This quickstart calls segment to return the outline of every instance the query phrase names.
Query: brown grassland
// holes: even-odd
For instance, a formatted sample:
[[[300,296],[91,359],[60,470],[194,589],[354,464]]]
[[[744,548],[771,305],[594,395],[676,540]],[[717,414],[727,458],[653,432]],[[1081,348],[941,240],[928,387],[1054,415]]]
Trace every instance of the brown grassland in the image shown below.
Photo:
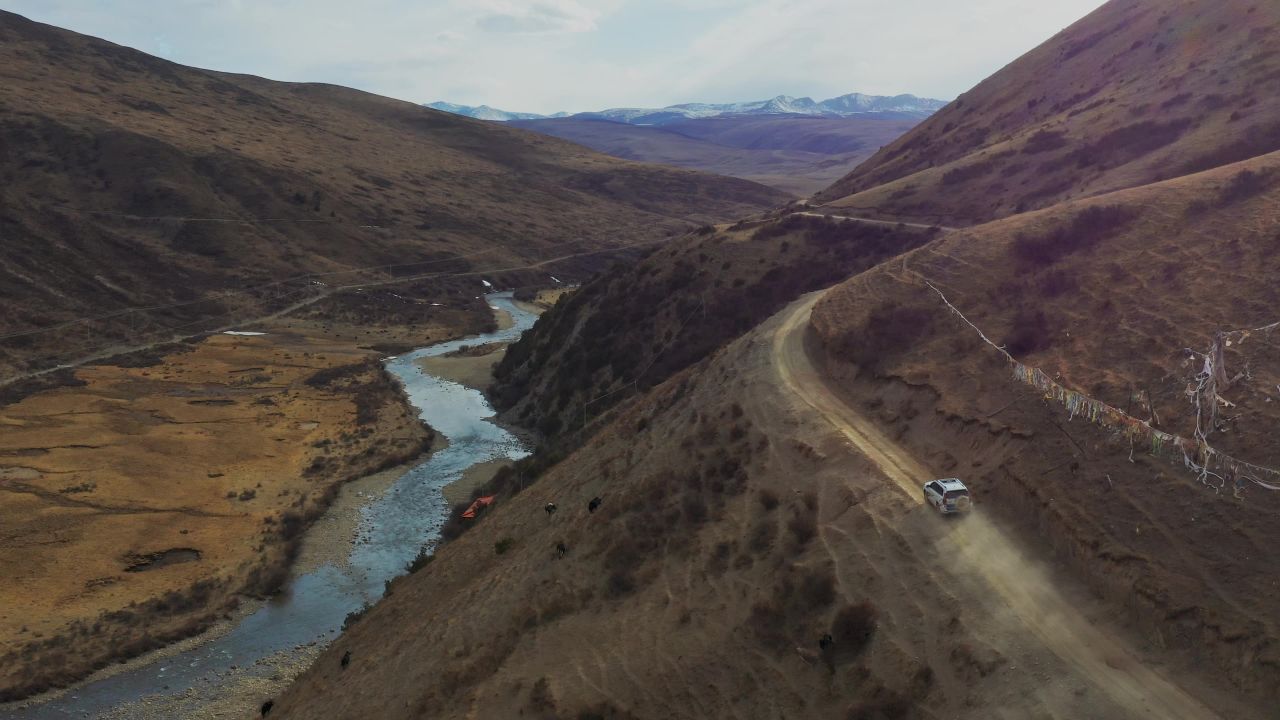
[[[76,372],[76,383],[0,407],[0,524],[6,529],[0,540],[0,646],[3,650],[0,697],[10,699],[74,680],[107,663],[196,632],[236,606],[242,596],[273,594],[286,574],[298,536],[327,503],[338,483],[420,455],[433,435],[417,421],[369,353],[324,340],[276,332],[260,337],[218,335],[180,350],[118,366],[93,366]]]

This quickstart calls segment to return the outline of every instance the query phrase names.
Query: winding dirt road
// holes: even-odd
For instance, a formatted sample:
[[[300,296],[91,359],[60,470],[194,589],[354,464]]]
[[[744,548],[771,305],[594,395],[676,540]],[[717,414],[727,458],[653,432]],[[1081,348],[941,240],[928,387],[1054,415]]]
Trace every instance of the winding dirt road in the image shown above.
[[[887,227],[905,227],[928,230],[939,230],[945,232],[955,231],[957,228],[932,224],[928,224],[890,220],[886,220],[822,213],[811,211],[801,211],[793,214],[809,217],[825,218],[845,222],[855,222]]]
[[[588,251],[565,254],[525,264],[456,272],[436,272],[320,287],[317,292],[277,310],[257,316],[238,319],[233,322],[223,322],[228,316],[219,316],[187,325],[219,324],[192,332],[181,332],[134,344],[123,343],[109,346],[75,359],[51,366],[19,373],[0,379],[0,388],[21,381],[40,377],[64,370],[101,362],[121,355],[144,351],[206,335],[257,325],[279,319],[338,294],[349,291],[446,278],[479,277],[507,272],[534,270],[567,260],[615,252],[664,243],[670,239],[665,238],[634,242]],[[83,320],[72,320],[47,329],[53,330],[77,324]],[[154,307],[150,310],[193,304],[189,302]],[[42,331],[12,334],[8,337],[37,334]],[[579,241],[573,240],[561,244],[571,244]],[[234,291],[243,294],[250,290]],[[475,253],[468,257],[485,253]]]
[[[987,603],[1002,603],[1021,626],[1013,632],[1035,639],[1130,717],[1169,720],[1205,720],[1222,717],[1147,665],[1115,634],[1093,624],[1066,600],[1043,571],[1025,559],[1012,538],[977,512],[957,523],[938,522],[925,527],[937,527],[938,542],[947,539],[949,571],[936,577],[980,581],[982,598]],[[810,313],[821,292],[791,306],[772,338],[773,367],[780,387],[810,408],[846,438],[856,450],[872,461],[882,474],[918,505],[911,513],[926,512],[921,485],[935,476],[926,466],[885,435],[869,420],[844,402],[812,362],[804,345]]]

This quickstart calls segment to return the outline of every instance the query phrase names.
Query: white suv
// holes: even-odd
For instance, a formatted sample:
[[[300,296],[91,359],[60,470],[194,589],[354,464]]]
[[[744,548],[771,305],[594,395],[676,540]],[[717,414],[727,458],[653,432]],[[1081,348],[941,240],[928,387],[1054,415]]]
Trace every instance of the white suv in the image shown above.
[[[959,479],[952,478],[932,481],[924,485],[924,497],[926,502],[943,514],[948,514],[966,512],[970,510],[972,505],[968,489]]]

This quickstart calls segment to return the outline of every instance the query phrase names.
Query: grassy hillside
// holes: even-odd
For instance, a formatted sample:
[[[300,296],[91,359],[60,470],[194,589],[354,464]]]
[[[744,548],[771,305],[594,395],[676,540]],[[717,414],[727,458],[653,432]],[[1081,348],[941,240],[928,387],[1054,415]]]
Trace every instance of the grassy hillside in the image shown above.
[[[886,497],[860,486],[868,468],[831,436],[817,441],[789,404],[770,392],[766,336],[751,336],[657,387],[579,450],[517,495],[504,497],[473,529],[442,548],[431,563],[391,585],[388,596],[351,626],[274,704],[272,718],[348,718],[374,712],[383,718],[615,718],[801,717],[832,718],[988,717],[995,704],[1034,714],[1037,693],[1010,694],[1002,656],[970,633],[976,618],[965,605],[923,586],[918,594],[901,591],[921,573],[899,535],[881,531]],[[916,621],[950,628],[936,643],[924,640]],[[822,653],[817,641],[830,632],[836,646]],[[552,500],[561,510],[550,518],[541,507]],[[601,509],[589,514],[587,502],[603,496]],[[957,677],[967,690],[951,692]]]
[[[184,67],[122,47],[2,13],[0,23],[0,197],[0,235],[0,336],[136,306],[166,305],[301,275],[398,264],[377,276],[502,267],[655,239],[699,223],[750,213],[786,200],[785,194],[746,181],[622,162],[555,139],[425,109],[341,87],[281,83]],[[139,330],[136,317],[80,326],[73,332],[0,342],[0,364],[15,368],[86,343],[86,333],[118,341]],[[245,315],[284,303],[279,292],[259,292],[147,315],[145,322],[172,327],[240,309]],[[364,282],[372,277],[348,274],[333,281]],[[306,290],[306,280],[286,290]]]
[[[1272,281],[1280,266],[1280,153],[1245,163],[1007,219],[954,233],[833,289],[817,306],[812,321],[854,401],[864,403],[923,457],[933,458],[941,472],[961,474],[989,510],[1020,522],[1029,532],[1047,537],[1073,569],[1131,613],[1130,620],[1170,649],[1196,651],[1244,691],[1269,698],[1280,666],[1280,620],[1270,584],[1280,567],[1273,553],[1280,495],[1221,469],[1201,480],[1176,449],[1156,457],[1146,435],[1131,444],[1118,426],[1098,426],[1014,379],[1009,364],[952,314],[926,282],[933,284],[995,343],[1067,388],[1104,402],[1166,433],[1191,438],[1197,429],[1196,410],[1189,395],[1216,332],[1265,326],[1280,320],[1280,297]],[[1280,358],[1270,332],[1234,339],[1223,355],[1231,384],[1221,386],[1217,423],[1203,422],[1210,444],[1221,452],[1261,466],[1280,468],[1275,429],[1280,421]],[[918,415],[901,410],[911,404],[933,408]]]
[[[835,206],[890,218],[947,219],[950,224],[974,223],[1217,167],[1280,149],[1280,34],[1280,7],[1250,0],[1114,0],[986,80],[820,194],[820,199]]]
[[[491,396],[509,419],[537,429],[549,440],[591,425],[615,405],[662,382],[752,328],[803,293],[822,288],[927,241],[930,232],[790,215],[717,229],[710,227],[657,250],[635,265],[617,267],[584,285],[543,316],[533,330],[512,346],[496,369]]]
[[[576,142],[612,156],[644,162],[659,163],[747,179],[806,197],[831,184],[915,125],[916,119],[834,118],[795,116],[752,116],[685,120],[657,126],[641,126],[601,120],[570,118],[511,122],[510,124]]]
[[[500,366],[494,394],[512,418],[538,423],[571,454],[547,453],[497,478],[498,503],[336,642],[277,703],[284,717],[350,716],[378,707],[399,716],[654,717],[1266,717],[1277,706],[1280,613],[1273,601],[1280,495],[1242,474],[1199,475],[1157,431],[1187,437],[1197,428],[1193,388],[1216,333],[1279,322],[1280,155],[1276,41],[1280,10],[1250,2],[1116,0],[989,79],[822,194],[830,209],[970,228],[939,237],[822,237],[869,228],[784,217],[705,233],[658,250],[633,269],[606,274],[557,306]],[[1198,423],[1216,449],[1258,465],[1280,468],[1280,363],[1269,331],[1230,335],[1214,420]],[[955,475],[970,483],[979,512],[950,524],[918,504],[921,481]],[[1063,400],[1016,380],[1013,366],[946,305],[934,286],[993,342],[1065,389]],[[1121,651],[1082,638],[1060,612],[1025,612],[1013,596],[1051,595]],[[810,281],[849,274],[808,311],[803,301],[747,331]],[[1083,395],[1135,418],[1122,428],[1097,424]],[[1137,668],[1160,675],[1177,694],[1125,683]],[[1146,700],[1176,694],[1196,699],[1157,708]],[[838,651],[814,649],[828,630]],[[595,514],[582,507],[593,496],[605,501]]]

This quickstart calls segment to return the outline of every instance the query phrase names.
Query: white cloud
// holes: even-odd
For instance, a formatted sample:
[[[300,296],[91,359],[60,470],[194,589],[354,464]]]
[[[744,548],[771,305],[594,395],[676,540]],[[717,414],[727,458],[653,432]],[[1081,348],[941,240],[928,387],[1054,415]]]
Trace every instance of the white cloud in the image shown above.
[[[607,0],[336,0],[8,0],[5,7],[39,20],[106,38],[188,64],[288,80],[336,82],[420,103],[440,99],[526,111],[584,110],[623,105],[657,106],[679,102],[763,99],[778,94],[828,97],[855,91],[887,94],[905,92],[943,98],[954,97],[1100,4],[1102,0],[1056,0],[1052,3],[1000,0]]]
[[[571,0],[555,0],[533,3],[507,3],[505,8],[482,15],[476,21],[476,25],[486,31],[500,33],[527,33],[532,34],[566,32],[588,32],[596,29],[597,12],[588,9]]]

